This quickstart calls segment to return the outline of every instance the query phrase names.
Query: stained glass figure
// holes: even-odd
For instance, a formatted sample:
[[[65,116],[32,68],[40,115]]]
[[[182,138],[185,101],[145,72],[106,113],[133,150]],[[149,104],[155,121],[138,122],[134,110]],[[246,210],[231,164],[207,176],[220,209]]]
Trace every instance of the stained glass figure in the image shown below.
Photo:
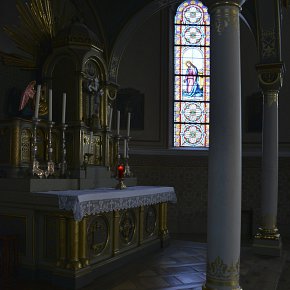
[[[210,81],[210,20],[207,8],[201,1],[193,0],[188,1],[184,1],[177,9],[175,17],[174,60],[175,81],[174,88],[174,147],[198,147],[203,148],[209,146],[209,119]]]

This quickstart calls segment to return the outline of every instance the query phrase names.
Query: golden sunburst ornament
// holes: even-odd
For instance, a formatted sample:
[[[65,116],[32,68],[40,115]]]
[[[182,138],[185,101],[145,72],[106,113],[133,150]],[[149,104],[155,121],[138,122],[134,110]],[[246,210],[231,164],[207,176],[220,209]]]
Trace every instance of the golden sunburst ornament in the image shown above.
[[[52,40],[55,35],[55,27],[54,18],[51,0],[31,0],[25,3],[21,0],[17,0],[16,6],[20,17],[20,25],[11,27],[5,25],[4,30],[10,37],[16,45],[24,54],[10,54],[0,51],[0,55],[5,64],[12,65],[28,69],[35,69],[40,68],[48,54],[49,54],[52,48]]]

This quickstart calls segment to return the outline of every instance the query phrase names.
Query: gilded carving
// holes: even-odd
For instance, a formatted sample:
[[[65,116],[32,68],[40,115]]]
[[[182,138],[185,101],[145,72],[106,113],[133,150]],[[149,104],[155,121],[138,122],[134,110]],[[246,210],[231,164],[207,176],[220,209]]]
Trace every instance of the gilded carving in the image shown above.
[[[213,22],[214,30],[215,30],[217,34],[221,35],[227,28],[232,27],[236,30],[238,30],[239,26],[239,8],[238,10],[236,6],[228,6],[224,7],[217,7],[217,8],[213,10],[212,15],[213,13]]]
[[[12,130],[12,139],[11,143],[12,143],[10,147],[11,155],[11,160],[13,165],[15,166],[19,166],[20,160],[20,146],[19,142],[20,138],[20,130],[19,126],[15,126]]]
[[[115,79],[117,75],[117,71],[119,64],[119,58],[117,56],[113,56],[111,63],[110,70],[109,75],[110,73],[110,78]]]
[[[28,163],[30,163],[31,159],[31,143],[32,133],[30,129],[23,129],[21,133],[21,162]]]
[[[267,58],[274,57],[277,55],[276,48],[276,34],[274,30],[275,29],[271,30],[262,29],[261,36],[261,53],[263,58]]]
[[[269,91],[279,91],[282,85],[283,80],[284,68],[284,64],[282,63],[273,63],[269,64],[260,64],[256,65],[256,70],[257,68],[259,81],[261,87],[264,92]]]
[[[50,43],[55,34],[55,15],[53,12],[51,0],[30,0],[29,3],[18,0],[16,5],[20,18],[20,25],[17,27],[5,27],[6,32],[14,42],[24,53],[17,55],[10,54],[2,52],[0,53],[5,63],[31,69],[35,69],[41,66],[43,61],[43,54],[48,54],[51,46]]]
[[[268,240],[278,240],[280,239],[280,235],[277,228],[276,227],[272,229],[259,228],[257,234],[255,235],[255,239]]]
[[[212,262],[208,262],[207,269],[207,274],[209,277],[209,279],[217,280],[220,282],[228,283],[226,282],[230,281],[237,282],[238,284],[239,278],[240,265],[240,261],[238,258],[238,261],[234,263],[234,262],[230,265],[225,264],[223,260],[219,256]]]
[[[93,145],[94,159],[93,161],[95,165],[101,165],[102,160],[101,153],[101,137],[99,136],[95,136],[97,137],[93,138]]]
[[[265,101],[268,106],[272,106],[273,104],[277,104],[278,102],[278,91],[267,91],[265,94]]]
[[[135,224],[135,216],[134,212],[130,210],[126,210],[121,216],[120,225],[119,232],[120,230],[120,237],[122,241],[126,244],[128,244],[132,241],[134,234],[136,225]]]
[[[265,84],[274,84],[279,78],[280,74],[279,72],[271,71],[266,71],[262,73],[261,72],[260,80]]]
[[[155,207],[153,206],[149,206],[146,211],[145,218],[145,231],[148,236],[153,235],[156,227],[157,216]]]
[[[107,219],[103,216],[102,215],[98,215],[97,217],[93,219],[89,226],[88,231],[89,236],[88,238],[88,242],[89,246],[90,256],[96,256],[102,253],[106,246],[109,238],[109,228]]]

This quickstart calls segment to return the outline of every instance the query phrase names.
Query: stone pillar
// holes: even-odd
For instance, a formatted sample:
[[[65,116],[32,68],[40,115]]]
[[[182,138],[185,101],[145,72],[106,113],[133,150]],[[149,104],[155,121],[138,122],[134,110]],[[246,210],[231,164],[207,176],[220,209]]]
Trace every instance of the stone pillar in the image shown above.
[[[241,84],[240,61],[240,37],[239,14],[243,1],[220,1],[209,7],[211,18],[211,80],[210,131],[209,164],[208,213],[208,228],[207,232],[208,238],[207,271],[206,281],[203,290],[226,290],[241,289],[239,285],[240,251],[241,211],[241,107]]]
[[[257,68],[259,76],[259,83],[264,95],[263,110],[263,140],[262,144],[263,148],[262,154],[261,201],[261,216],[260,225],[254,239],[253,245],[256,252],[262,254],[280,256],[282,247],[280,235],[277,228],[278,185],[278,96],[282,81],[282,71],[283,65],[280,63],[276,64],[270,64],[258,65]]]

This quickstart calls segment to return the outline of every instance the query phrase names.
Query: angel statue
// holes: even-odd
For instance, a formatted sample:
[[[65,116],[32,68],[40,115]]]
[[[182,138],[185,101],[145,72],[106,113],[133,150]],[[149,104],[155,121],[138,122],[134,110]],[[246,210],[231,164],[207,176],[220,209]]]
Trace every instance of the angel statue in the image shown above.
[[[33,99],[36,92],[35,89],[36,81],[34,80],[32,81],[31,81],[23,92],[21,98],[19,106],[19,111],[22,111],[25,107],[30,99]]]
[[[35,108],[35,96],[36,92],[35,88],[36,82],[37,81],[33,80],[27,86],[23,92],[21,96],[21,98],[19,106],[19,111],[23,111],[26,106],[30,103],[30,107],[33,112]],[[46,99],[46,87],[44,84],[41,89],[40,101],[39,108],[39,115],[42,116],[47,114],[48,112],[48,107]],[[31,101],[31,102],[28,101],[32,100]]]

